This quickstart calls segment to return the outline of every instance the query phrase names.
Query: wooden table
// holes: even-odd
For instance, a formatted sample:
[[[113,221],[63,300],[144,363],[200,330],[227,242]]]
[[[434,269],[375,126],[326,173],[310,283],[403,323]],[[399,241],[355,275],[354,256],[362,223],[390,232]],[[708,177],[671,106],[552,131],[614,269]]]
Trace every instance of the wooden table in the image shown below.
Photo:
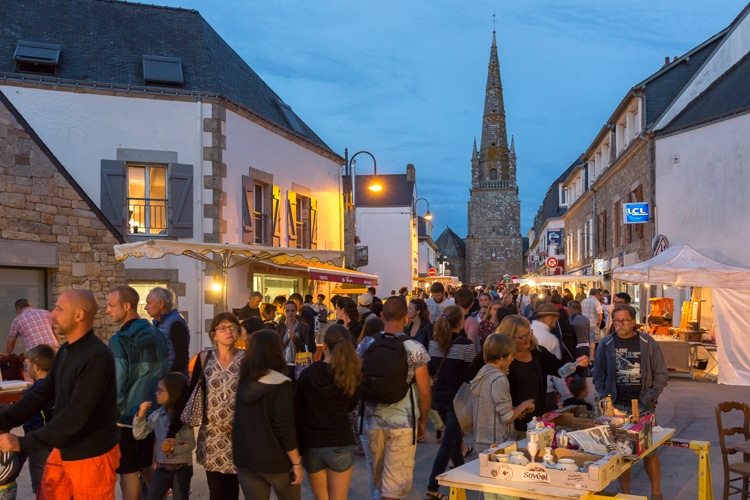
[[[517,496],[524,498],[544,500],[549,499],[577,499],[588,500],[612,498],[610,494],[600,495],[595,492],[556,487],[547,484],[507,481],[500,481],[492,478],[479,476],[479,460],[477,459],[437,476],[438,483],[443,486],[450,487],[450,500],[466,500],[466,490],[469,490]],[[674,435],[676,429],[658,428],[653,431],[652,446],[645,451],[636,461],[624,461],[620,472],[630,469],[635,463],[654,451]],[[616,494],[615,498],[628,499],[644,499],[647,497],[621,494]]]

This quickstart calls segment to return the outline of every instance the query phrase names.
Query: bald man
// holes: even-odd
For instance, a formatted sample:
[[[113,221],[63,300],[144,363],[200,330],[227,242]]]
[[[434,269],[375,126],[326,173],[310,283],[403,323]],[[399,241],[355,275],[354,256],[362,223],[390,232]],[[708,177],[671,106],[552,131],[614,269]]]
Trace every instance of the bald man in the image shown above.
[[[110,350],[93,332],[93,324],[97,309],[97,303],[92,293],[86,290],[68,290],[60,296],[51,314],[53,331],[57,334],[66,337],[67,343],[60,347],[49,373],[42,384],[27,394],[7,411],[0,414],[0,452],[52,449],[44,471],[37,498],[70,498],[115,500],[116,472],[120,457],[117,418],[116,381],[114,360]],[[7,432],[26,421],[54,398],[56,407],[55,415],[45,426],[20,438]]]

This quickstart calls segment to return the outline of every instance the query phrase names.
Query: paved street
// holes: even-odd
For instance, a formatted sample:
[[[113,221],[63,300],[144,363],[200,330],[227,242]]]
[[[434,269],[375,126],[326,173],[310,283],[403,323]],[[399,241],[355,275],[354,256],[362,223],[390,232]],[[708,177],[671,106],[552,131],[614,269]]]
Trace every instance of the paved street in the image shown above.
[[[695,381],[685,378],[670,378],[669,384],[662,397],[657,412],[657,424],[677,429],[675,437],[687,439],[706,440],[711,442],[711,467],[715,499],[720,497],[722,486],[722,468],[716,429],[714,410],[717,403],[731,400],[749,402],[750,398],[750,387],[725,386],[702,380],[697,377]],[[662,487],[665,499],[686,499],[696,498],[697,486],[697,456],[691,449],[665,448],[660,451],[662,466]],[[439,447],[433,441],[418,446],[414,484],[409,500],[423,499],[433,459]],[[363,499],[368,497],[367,475],[364,457],[357,457],[350,498]],[[646,494],[650,492],[648,479],[641,465],[637,465],[634,470],[632,485],[632,494]],[[200,466],[196,466],[193,481],[193,498],[200,499],[208,498],[204,472]],[[27,471],[23,470],[19,479],[19,500],[33,500]],[[305,482],[303,499],[312,499],[311,493]],[[605,491],[617,492],[619,488],[616,482]],[[121,498],[118,488],[117,499]]]

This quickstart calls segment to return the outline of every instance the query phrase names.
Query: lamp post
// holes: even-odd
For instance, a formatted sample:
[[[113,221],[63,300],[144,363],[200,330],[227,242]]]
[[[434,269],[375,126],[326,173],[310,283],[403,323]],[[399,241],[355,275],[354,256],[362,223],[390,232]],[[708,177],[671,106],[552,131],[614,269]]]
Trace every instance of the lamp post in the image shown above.
[[[356,194],[355,173],[356,157],[361,154],[369,155],[373,162],[373,181],[368,187],[369,191],[378,192],[384,188],[377,180],[377,163],[373,154],[367,151],[358,151],[349,158],[348,148],[345,148],[345,176],[344,195],[345,199],[344,208],[344,249],[347,266],[356,267],[355,263],[356,241],[356,219],[355,192]]]
[[[420,197],[415,200],[414,205],[414,210],[415,218],[418,217],[417,207],[419,200],[423,201],[428,204],[427,205],[427,211],[423,218],[426,220],[432,220],[433,216],[431,215],[429,202],[426,198]]]

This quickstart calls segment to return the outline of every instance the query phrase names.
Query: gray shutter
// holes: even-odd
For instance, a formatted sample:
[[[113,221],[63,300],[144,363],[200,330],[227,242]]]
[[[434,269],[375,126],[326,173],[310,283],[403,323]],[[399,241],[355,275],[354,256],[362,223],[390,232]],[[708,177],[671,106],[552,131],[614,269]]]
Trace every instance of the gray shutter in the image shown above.
[[[169,164],[169,200],[170,210],[169,229],[168,233],[170,237],[189,238],[193,238],[193,166],[185,164]]]
[[[242,238],[244,244],[251,245],[255,243],[254,236],[253,219],[254,205],[253,201],[254,193],[254,182],[252,178],[242,175],[242,181],[243,195],[244,201],[242,215]],[[263,228],[256,228],[261,232]]]
[[[111,224],[123,234],[123,230],[125,225],[124,209],[125,203],[125,162],[114,160],[101,160],[101,179],[100,208]]]
[[[273,239],[272,246],[281,246],[281,214],[280,216],[281,208],[281,201],[280,186],[273,186],[272,197],[272,235]]]

